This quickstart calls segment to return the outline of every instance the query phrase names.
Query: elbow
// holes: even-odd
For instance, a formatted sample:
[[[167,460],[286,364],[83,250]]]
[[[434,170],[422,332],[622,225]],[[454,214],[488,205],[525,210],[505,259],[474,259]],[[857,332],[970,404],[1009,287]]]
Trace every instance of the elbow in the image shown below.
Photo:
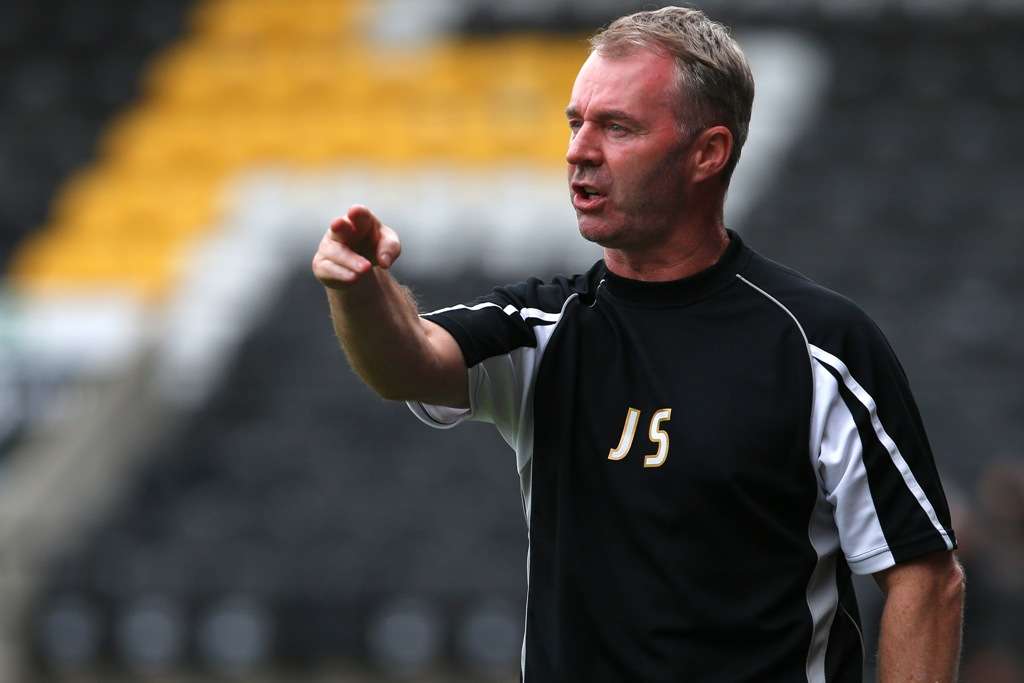
[[[963,604],[966,588],[966,575],[961,564],[954,555],[942,592],[942,597],[948,604],[959,605]]]
[[[434,386],[426,379],[409,375],[393,379],[378,379],[374,382],[366,381],[367,385],[380,397],[387,401],[405,402],[410,401],[419,401],[429,403],[440,403],[444,401],[435,400],[430,391],[425,390],[425,388]]]
[[[393,401],[399,401],[412,400],[409,389],[411,384],[407,379],[391,377],[378,371],[373,371],[353,363],[352,368],[357,376],[361,379],[364,385],[384,400]]]
[[[955,607],[962,604],[965,592],[966,580],[964,570],[953,553],[944,551],[929,554],[902,564],[898,564],[876,576],[883,591],[889,597],[898,596],[898,600],[934,606]]]
[[[962,567],[953,554],[944,571],[934,574],[926,585],[926,591],[921,595],[920,599],[937,607],[950,614],[962,614],[966,585],[966,577]]]
[[[374,386],[373,389],[382,399],[389,401],[404,401],[411,400],[406,394],[407,392],[401,390],[397,387],[383,386]]]
[[[367,386],[382,399],[389,401],[402,401],[409,400],[408,382],[394,381],[389,381],[385,378],[367,375],[363,375],[362,379]]]

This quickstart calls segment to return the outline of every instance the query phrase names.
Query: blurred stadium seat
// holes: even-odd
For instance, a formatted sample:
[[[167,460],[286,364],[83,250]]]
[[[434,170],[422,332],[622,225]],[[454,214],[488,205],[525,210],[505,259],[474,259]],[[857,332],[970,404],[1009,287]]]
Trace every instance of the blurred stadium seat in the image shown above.
[[[94,3],[12,0],[0,8],[0,49],[4,56],[0,70],[1,116],[4,124],[0,129],[0,167],[4,195],[0,206],[0,263],[7,263],[16,244],[44,222],[48,201],[60,182],[92,157],[96,138],[106,119],[135,96],[143,61],[179,32],[185,1],[128,3],[124,2]]]

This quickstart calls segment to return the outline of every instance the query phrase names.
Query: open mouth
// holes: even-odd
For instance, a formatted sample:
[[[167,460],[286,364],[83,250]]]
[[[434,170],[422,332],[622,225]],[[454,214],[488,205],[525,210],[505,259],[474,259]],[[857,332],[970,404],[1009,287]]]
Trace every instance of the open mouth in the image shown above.
[[[590,199],[605,196],[596,187],[586,184],[573,183],[572,188],[574,194],[583,199]]]
[[[572,204],[575,209],[580,212],[592,212],[599,211],[605,202],[605,195],[591,187],[582,187],[573,185]]]

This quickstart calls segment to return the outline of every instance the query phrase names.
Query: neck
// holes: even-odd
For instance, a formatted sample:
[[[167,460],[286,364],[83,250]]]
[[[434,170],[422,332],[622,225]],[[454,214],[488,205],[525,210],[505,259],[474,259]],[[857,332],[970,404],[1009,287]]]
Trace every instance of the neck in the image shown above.
[[[709,268],[717,262],[728,246],[729,239],[720,215],[716,220],[680,226],[672,232],[669,238],[651,246],[623,249],[604,248],[604,258],[607,268],[616,275],[631,279],[646,281],[670,281],[689,277]]]

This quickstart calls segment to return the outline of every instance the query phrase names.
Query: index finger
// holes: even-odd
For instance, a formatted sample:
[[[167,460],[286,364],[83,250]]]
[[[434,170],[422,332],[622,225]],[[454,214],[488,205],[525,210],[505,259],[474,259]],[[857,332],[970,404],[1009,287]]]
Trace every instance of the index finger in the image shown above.
[[[351,241],[357,237],[358,233],[357,229],[352,223],[347,216],[343,216],[334,219],[330,224],[330,231],[331,235],[335,240],[340,242]]]
[[[382,224],[369,208],[363,205],[353,205],[348,212],[347,217],[351,223],[355,228],[358,235],[362,236],[376,233]]]

